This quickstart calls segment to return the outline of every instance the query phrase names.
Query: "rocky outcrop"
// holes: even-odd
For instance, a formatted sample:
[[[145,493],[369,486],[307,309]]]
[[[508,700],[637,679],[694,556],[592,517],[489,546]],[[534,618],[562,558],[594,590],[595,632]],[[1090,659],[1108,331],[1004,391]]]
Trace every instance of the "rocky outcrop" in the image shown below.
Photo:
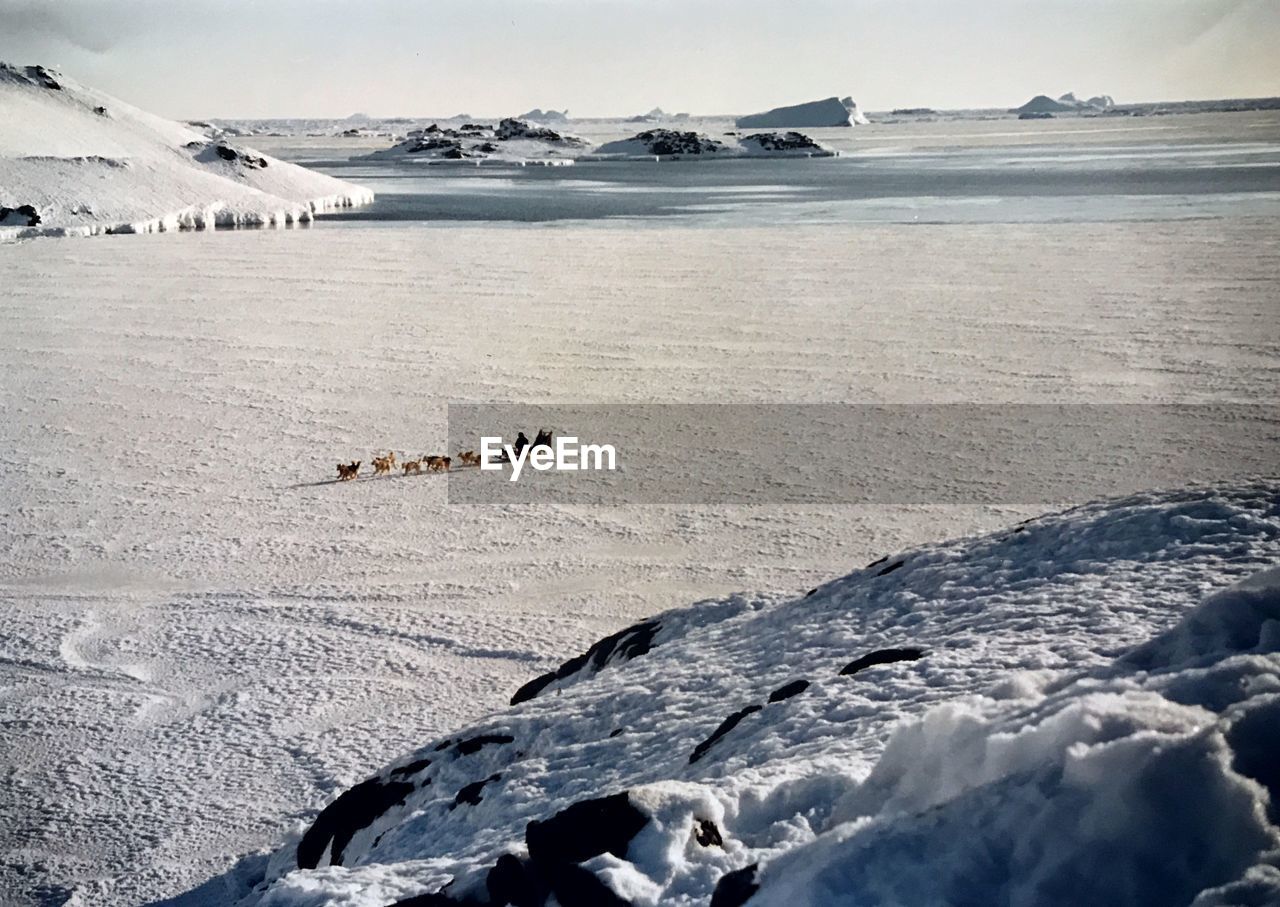
[[[0,206],[0,226],[34,227],[41,223],[41,217],[35,206],[28,204],[24,204],[14,207]]]
[[[469,122],[454,128],[433,123],[423,129],[411,131],[405,140],[390,148],[375,152],[367,156],[372,159],[407,156],[419,157],[430,160],[483,162],[487,160],[506,161],[514,163],[541,162],[557,158],[566,163],[586,146],[586,142],[578,137],[561,133],[547,127],[535,125],[518,118],[505,118],[495,126]]]

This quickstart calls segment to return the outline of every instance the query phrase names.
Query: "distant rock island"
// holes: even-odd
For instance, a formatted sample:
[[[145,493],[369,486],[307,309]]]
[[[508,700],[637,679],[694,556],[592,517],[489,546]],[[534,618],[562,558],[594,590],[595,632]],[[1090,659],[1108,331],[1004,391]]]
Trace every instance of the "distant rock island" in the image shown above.
[[[856,124],[867,124],[867,120],[851,97],[839,98],[833,96],[826,99],[772,109],[768,111],[737,118],[734,125],[739,128],[820,127],[847,127]]]
[[[546,123],[564,123],[568,121],[568,110],[558,111],[553,109],[543,110],[539,108],[533,109],[514,118],[513,119]]]
[[[1115,106],[1114,99],[1108,95],[1100,95],[1092,97],[1085,101],[1079,100],[1071,91],[1055,99],[1045,95],[1037,95],[1020,107],[1012,109],[1011,112],[1021,114],[1051,114],[1055,113],[1096,110],[1100,111],[1109,109]]]
[[[632,160],[668,160],[746,157],[834,157],[836,152],[797,132],[774,132],[754,134],[731,143],[711,138],[701,133],[668,129],[650,129],[629,138],[606,143],[597,148],[589,157]]]
[[[411,158],[431,163],[457,161],[467,161],[477,164],[487,161],[511,164],[569,164],[588,145],[584,140],[515,118],[505,118],[495,126],[479,123],[466,123],[457,128],[442,127],[435,123],[423,129],[411,131],[405,140],[392,147],[367,154],[364,159]]]

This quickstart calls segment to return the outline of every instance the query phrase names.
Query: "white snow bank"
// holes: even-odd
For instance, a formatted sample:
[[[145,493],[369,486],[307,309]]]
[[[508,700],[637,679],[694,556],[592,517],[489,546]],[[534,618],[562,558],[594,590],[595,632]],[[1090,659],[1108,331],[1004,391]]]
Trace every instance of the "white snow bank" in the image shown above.
[[[998,534],[898,553],[790,601],[740,598],[666,614],[608,639],[518,692],[516,707],[406,756],[336,799],[292,842],[273,855],[260,883],[240,887],[243,905],[384,905],[416,895],[425,903],[635,904],[866,904],[1275,903],[1280,778],[1280,574],[1239,581],[1273,564],[1280,553],[1280,482],[1210,490],[1142,495],[1043,517]]]
[[[837,804],[829,831],[765,866],[752,905],[851,905],[903,903],[1114,904],[1187,904],[1217,883],[1248,886],[1280,898],[1280,885],[1265,860],[1280,844],[1277,819],[1280,742],[1280,574],[1273,570],[1261,580],[1209,598],[1158,646],[1143,648],[1149,675],[1117,671],[1106,682],[1087,675],[1054,692],[1004,704],[981,698],[941,706],[896,730],[871,775]],[[1206,626],[1228,632],[1204,634]]]
[[[839,98],[833,96],[822,100],[775,108],[768,111],[736,118],[735,124],[738,128],[821,127],[848,127],[856,124],[867,125],[867,120],[851,97]]]
[[[372,194],[363,188],[209,137],[205,132],[146,113],[105,94],[84,87],[49,69],[0,65],[0,207],[12,211],[29,205],[36,217],[5,216],[0,223],[0,240],[45,235],[85,235],[249,225],[281,225],[309,221],[315,214],[372,201]]]

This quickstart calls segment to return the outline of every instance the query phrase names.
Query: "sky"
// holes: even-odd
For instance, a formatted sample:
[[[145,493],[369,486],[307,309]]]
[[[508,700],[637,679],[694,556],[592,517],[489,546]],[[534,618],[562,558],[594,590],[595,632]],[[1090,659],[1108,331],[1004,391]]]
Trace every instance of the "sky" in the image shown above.
[[[1280,95],[1280,0],[450,0],[0,0],[0,61],[54,65],[78,80],[170,118],[286,117],[511,115],[533,107],[567,109],[575,116],[622,116],[653,109],[700,114],[742,113],[834,95],[851,95],[864,110],[1016,106],[1036,94],[1111,95],[1122,102]]]

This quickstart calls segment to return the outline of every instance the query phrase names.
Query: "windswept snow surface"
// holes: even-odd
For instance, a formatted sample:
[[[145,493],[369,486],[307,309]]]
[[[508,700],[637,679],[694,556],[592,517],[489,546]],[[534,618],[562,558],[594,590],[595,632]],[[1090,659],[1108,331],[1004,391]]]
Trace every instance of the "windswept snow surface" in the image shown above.
[[[358,186],[263,155],[182,124],[156,117],[43,67],[0,66],[0,206],[12,209],[30,205],[39,216],[19,224],[9,217],[0,222],[0,240],[47,235],[88,235],[100,233],[134,233],[233,226],[279,226],[310,221],[316,214],[372,201],[372,193]]]
[[[376,907],[445,889],[441,903],[542,904],[549,888],[559,906],[692,904],[733,903],[758,886],[751,905],[1003,904],[1227,904],[1248,889],[1255,904],[1280,900],[1280,773],[1280,568],[1267,571],[1280,553],[1280,481],[1128,497],[1038,518],[990,535],[896,553],[790,601],[738,596],[664,614],[623,638],[521,704],[407,754],[324,809],[302,837],[279,850],[242,903],[259,907]]]

